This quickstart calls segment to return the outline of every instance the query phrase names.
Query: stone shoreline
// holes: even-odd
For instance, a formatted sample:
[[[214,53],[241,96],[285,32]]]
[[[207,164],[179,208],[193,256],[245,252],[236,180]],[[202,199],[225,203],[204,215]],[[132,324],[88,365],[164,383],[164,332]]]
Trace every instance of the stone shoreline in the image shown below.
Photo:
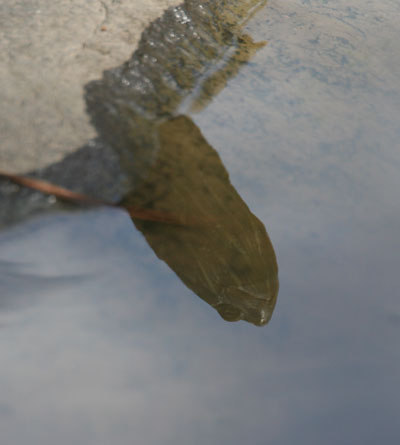
[[[130,57],[136,48],[143,30],[169,7],[181,3],[181,0],[76,0],[72,2],[65,0],[10,0],[0,5],[0,82],[2,86],[0,93],[0,169],[18,173],[39,169],[60,160],[95,136],[95,132],[86,113],[83,95],[83,86],[89,81],[101,78],[103,71],[119,65]]]

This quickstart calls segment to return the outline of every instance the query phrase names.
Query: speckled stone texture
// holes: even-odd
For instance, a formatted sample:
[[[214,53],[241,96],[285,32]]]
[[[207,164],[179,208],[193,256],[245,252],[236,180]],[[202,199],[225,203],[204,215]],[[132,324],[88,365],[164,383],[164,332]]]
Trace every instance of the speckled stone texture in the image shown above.
[[[0,169],[16,172],[37,169],[58,161],[94,136],[95,132],[85,111],[82,86],[89,81],[101,77],[103,70],[116,66],[127,60],[134,51],[142,32],[148,24],[162,14],[167,7],[179,4],[179,0],[61,0],[5,0],[0,3],[0,123]]]

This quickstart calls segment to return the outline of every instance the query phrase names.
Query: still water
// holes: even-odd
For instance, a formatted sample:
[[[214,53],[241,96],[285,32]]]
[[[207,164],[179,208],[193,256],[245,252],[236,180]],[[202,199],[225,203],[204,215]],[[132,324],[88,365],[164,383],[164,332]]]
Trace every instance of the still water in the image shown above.
[[[400,257],[400,112],[400,5],[395,1],[270,1],[265,5],[256,1],[186,2],[147,29],[137,52],[126,65],[107,72],[102,80],[88,84],[85,92],[88,109],[103,145],[108,144],[119,154],[115,177],[122,185],[112,196],[126,208],[135,207],[164,216],[164,222],[131,218],[123,209],[97,208],[70,212],[46,198],[45,211],[0,231],[0,356],[0,432],[4,444],[180,444],[397,443],[400,438],[400,352],[400,308],[398,284]],[[111,199],[98,183],[80,189]],[[19,208],[33,206],[31,198],[19,196]],[[76,165],[66,160],[63,171]]]

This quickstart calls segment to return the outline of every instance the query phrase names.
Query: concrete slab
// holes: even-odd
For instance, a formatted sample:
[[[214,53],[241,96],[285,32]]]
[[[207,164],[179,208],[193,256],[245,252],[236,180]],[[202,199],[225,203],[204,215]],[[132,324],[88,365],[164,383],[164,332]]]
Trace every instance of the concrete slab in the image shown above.
[[[89,81],[101,77],[103,70],[116,66],[127,60],[134,51],[142,32],[148,24],[162,14],[167,7],[178,4],[181,0],[73,0],[6,0],[0,3],[0,105],[0,168],[7,171],[20,172],[37,169],[58,161],[92,138],[95,134],[85,110],[83,95],[83,85]]]

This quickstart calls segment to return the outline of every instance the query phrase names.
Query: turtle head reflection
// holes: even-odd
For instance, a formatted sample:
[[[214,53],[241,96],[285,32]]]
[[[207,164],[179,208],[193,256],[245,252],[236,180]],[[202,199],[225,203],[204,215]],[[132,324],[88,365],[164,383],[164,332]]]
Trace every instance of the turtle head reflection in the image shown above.
[[[243,320],[259,326],[263,326],[269,322],[275,305],[278,291],[278,280],[274,281],[267,281],[263,284],[255,284],[248,286],[229,286],[223,290],[223,298],[225,302],[220,304],[215,307],[223,319],[227,321],[234,321]]]
[[[154,132],[157,142],[157,155],[141,183],[123,202],[124,207],[135,207],[168,215],[167,223],[132,219],[158,257],[167,263],[187,287],[216,309],[224,320],[231,321],[244,320],[259,326],[265,325],[271,317],[276,301],[278,290],[278,269],[274,250],[263,224],[251,212],[234,188],[218,154],[207,142],[196,125],[187,116],[179,116],[155,125]]]

